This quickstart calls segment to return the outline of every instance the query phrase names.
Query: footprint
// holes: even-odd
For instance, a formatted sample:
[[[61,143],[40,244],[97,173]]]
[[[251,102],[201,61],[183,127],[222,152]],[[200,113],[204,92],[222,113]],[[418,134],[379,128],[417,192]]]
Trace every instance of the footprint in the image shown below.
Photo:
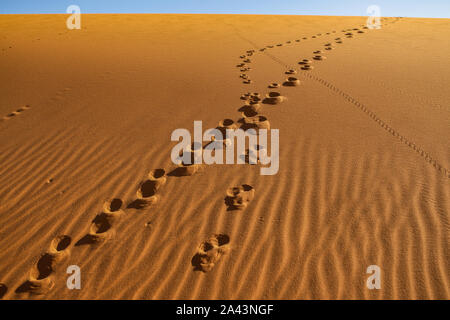
[[[290,69],[286,71],[285,74],[295,74],[298,72],[294,69]]]
[[[224,137],[227,129],[233,130],[237,128],[237,126],[234,120],[228,118],[220,121],[219,122],[217,129],[221,131]]]
[[[208,272],[212,270],[214,266],[218,263],[222,256],[229,252],[230,248],[229,244],[230,240],[229,236],[225,234],[215,234],[208,239],[203,242],[198,248],[196,253],[193,257],[191,261],[192,266],[194,267],[194,271],[199,271]]]
[[[30,293],[36,295],[41,295],[45,294],[51,290],[54,286],[54,282],[51,276],[53,272],[53,259],[51,255],[45,252],[40,258],[35,266],[31,270],[29,274],[28,280],[26,281],[17,288],[15,292],[20,294],[21,293]]]
[[[312,58],[315,60],[321,61],[326,59],[326,57],[321,55],[316,55]]]
[[[75,244],[75,246],[79,246],[89,244],[89,245],[98,244],[113,238],[115,234],[115,230],[111,227],[114,220],[112,217],[107,214],[102,212],[95,217],[91,225],[88,233]]]
[[[298,64],[303,65],[311,64],[312,62],[313,61],[308,59],[304,59],[299,62],[298,63]]]
[[[228,206],[227,211],[237,210],[241,210],[247,207],[248,203],[254,198],[255,191],[253,187],[247,184],[243,184],[242,186],[229,188],[227,191],[227,195],[225,198],[225,204]]]
[[[5,120],[8,120],[16,116],[18,113],[14,112],[13,112],[9,114],[4,117]]]
[[[186,148],[185,152],[187,152],[191,163],[185,163],[183,160],[178,166],[178,167],[171,171],[168,175],[169,176],[181,177],[184,176],[191,176],[197,172],[200,168],[202,164],[195,164],[194,161],[203,147],[200,143],[195,143],[195,142]]]
[[[270,130],[270,124],[267,118],[267,117],[260,115],[255,115],[257,116],[245,117],[245,116],[237,121],[242,124],[240,128],[245,131],[251,129],[257,130],[261,129],[265,129]]]
[[[301,69],[304,70],[312,70],[314,67],[313,66],[309,64],[306,64],[302,66]]]
[[[258,115],[258,111],[261,107],[261,105],[259,104],[255,104],[251,105],[245,105],[237,110],[240,111],[243,117],[252,117]]]
[[[249,92],[244,94],[240,97],[241,99],[246,101],[250,104],[258,104],[261,100],[260,94],[255,92],[256,93],[251,93]]]
[[[325,50],[332,50],[336,47],[332,46],[328,46],[330,47],[326,47]]]
[[[279,88],[280,86],[280,84],[276,83],[272,83],[268,85],[268,88]]]
[[[244,154],[239,157],[245,161],[243,162],[247,164],[254,165],[260,163],[260,155],[263,154],[267,154],[267,151],[262,146],[258,145],[254,145],[245,150]]]
[[[53,239],[49,247],[49,250],[41,256],[37,263],[31,270],[27,281],[26,281],[16,289],[16,293],[21,293],[28,292],[32,294],[41,295],[46,293],[52,289],[54,285],[54,283],[51,276],[57,268],[70,254],[70,250],[68,249],[71,243],[71,238],[66,235],[62,235]]]
[[[1,283],[0,284],[0,299],[2,299],[4,297],[8,290],[8,288],[5,284]]]
[[[163,185],[164,185],[166,181],[165,170],[163,169],[157,169],[150,171],[146,181],[142,182],[136,194],[136,199],[128,206],[136,209],[142,209],[152,205],[156,203],[159,198],[156,194],[157,190]]]
[[[49,248],[48,254],[52,256],[54,265],[54,267],[58,264],[63,261],[70,255],[70,251],[69,247],[72,241],[71,237],[66,235],[61,235],[52,240],[52,241]]]
[[[11,119],[18,115],[24,111],[29,109],[32,108],[28,105],[25,105],[23,106],[3,117],[2,120],[6,121],[7,120]]]
[[[320,54],[323,52],[321,50],[317,50],[312,53],[316,54]]]
[[[248,79],[246,79],[242,82],[245,84],[251,84],[252,82],[252,80]]]
[[[123,201],[119,198],[115,198],[111,200],[106,200],[103,206],[103,213],[112,218],[119,217],[125,212],[122,209],[123,205]]]
[[[281,93],[274,91],[272,91],[267,94],[265,99],[262,102],[265,104],[271,104],[273,105],[278,104],[284,101],[285,99],[285,97],[280,94]]]
[[[300,80],[298,78],[294,77],[291,77],[287,78],[285,82],[282,84],[285,86],[296,86],[300,85]]]

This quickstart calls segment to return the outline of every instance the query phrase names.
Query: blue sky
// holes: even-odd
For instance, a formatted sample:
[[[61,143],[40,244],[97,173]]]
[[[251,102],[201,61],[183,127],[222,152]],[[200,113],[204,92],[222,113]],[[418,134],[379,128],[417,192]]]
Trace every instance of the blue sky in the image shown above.
[[[213,13],[222,14],[226,13],[239,14],[281,14],[304,15],[367,15],[366,8],[373,3],[381,7],[381,16],[389,16],[450,18],[450,0],[429,0],[425,1],[411,0],[342,0],[338,1],[332,0],[247,0],[166,0],[160,1],[152,0],[42,0],[0,0],[0,14],[9,13],[65,13],[67,7],[73,3],[81,7],[81,13]]]

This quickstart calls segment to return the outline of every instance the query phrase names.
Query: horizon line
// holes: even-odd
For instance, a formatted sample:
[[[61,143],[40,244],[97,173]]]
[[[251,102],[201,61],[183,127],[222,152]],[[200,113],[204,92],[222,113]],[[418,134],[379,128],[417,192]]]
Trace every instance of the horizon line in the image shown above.
[[[134,15],[249,15],[280,16],[300,16],[333,17],[370,17],[367,15],[343,15],[309,14],[278,14],[256,13],[171,13],[139,12],[84,12],[86,13],[81,12],[82,15],[108,14],[121,15],[133,14]],[[74,13],[63,13],[0,13],[0,15],[70,15]],[[381,18],[410,18],[433,19],[450,19],[450,18],[446,17],[435,17],[413,16],[383,16],[382,14]]]

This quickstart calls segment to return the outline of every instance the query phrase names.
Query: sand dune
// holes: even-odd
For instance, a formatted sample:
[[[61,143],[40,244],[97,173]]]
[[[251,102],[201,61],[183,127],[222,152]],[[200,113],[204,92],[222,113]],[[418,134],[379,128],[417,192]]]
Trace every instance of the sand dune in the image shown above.
[[[66,30],[65,15],[1,15],[0,20],[1,79],[0,100],[0,299],[450,299],[449,217],[450,205],[449,93],[447,89],[450,23],[445,19],[384,18],[381,30],[366,29],[364,17],[262,16],[240,15],[83,15],[82,30]],[[280,169],[275,176],[260,175],[260,165],[175,165],[170,161],[172,131],[178,127],[192,130],[193,120],[202,120],[204,128],[280,129]],[[366,267],[376,264],[382,269],[382,289],[368,290]],[[82,283],[81,290],[69,290],[66,285],[68,265],[80,266]],[[252,149],[243,156],[248,161]]]

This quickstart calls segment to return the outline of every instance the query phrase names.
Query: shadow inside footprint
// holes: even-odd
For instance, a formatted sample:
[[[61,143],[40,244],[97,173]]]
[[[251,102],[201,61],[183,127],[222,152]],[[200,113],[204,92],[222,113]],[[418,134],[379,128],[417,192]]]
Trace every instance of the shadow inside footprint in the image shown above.
[[[37,275],[36,280],[41,280],[47,278],[53,271],[53,264],[54,260],[52,255],[48,253],[45,253],[39,260],[36,266],[37,270]]]
[[[7,293],[8,289],[8,288],[5,284],[1,283],[0,284],[0,298],[1,300],[6,293]]]
[[[65,235],[58,238],[56,243],[55,250],[58,252],[62,251],[69,247],[69,246],[71,243],[71,237]]]
[[[19,294],[28,292],[32,291],[32,283],[30,281],[26,281],[20,285],[14,292]]]
[[[227,211],[234,211],[239,209],[234,205],[234,198],[235,197],[227,196],[224,198],[224,202],[227,207]]]

